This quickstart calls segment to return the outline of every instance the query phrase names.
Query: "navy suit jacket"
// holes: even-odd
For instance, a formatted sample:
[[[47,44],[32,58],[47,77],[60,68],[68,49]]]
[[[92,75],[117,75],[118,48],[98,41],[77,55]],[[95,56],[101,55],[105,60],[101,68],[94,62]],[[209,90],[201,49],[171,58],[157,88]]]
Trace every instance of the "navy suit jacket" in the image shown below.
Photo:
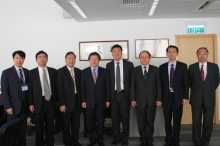
[[[125,99],[130,106],[130,98],[129,96],[130,90],[131,74],[132,70],[134,67],[133,63],[130,62],[123,59],[123,77],[124,87],[124,91]],[[111,89],[111,101],[113,102],[115,99],[115,67],[114,62],[115,62],[114,60],[112,61],[108,63],[107,62],[106,69],[108,69],[110,77]]]
[[[21,109],[22,92],[21,87],[20,80],[15,67],[13,65],[12,67],[7,69],[3,71],[1,79],[1,91],[4,108],[6,110],[10,108],[13,108],[13,113],[15,114],[19,114]],[[22,68],[25,76],[25,84],[28,84],[28,74],[29,70]],[[28,98],[28,91],[24,91],[26,92],[26,98]]]
[[[203,83],[200,75],[200,71],[199,64],[198,62],[189,66],[189,85],[191,89],[190,96],[190,104],[193,106],[197,107],[201,107],[203,104],[204,102],[205,107],[214,107],[215,105],[215,91],[219,85],[219,70],[218,65],[210,62],[207,62],[207,74],[204,82]]]
[[[42,101],[42,91],[40,78],[39,74],[38,67],[37,68],[30,70],[29,75],[29,106],[32,105],[34,105],[34,111],[35,113],[39,113],[41,109]],[[51,97],[53,101],[54,108],[56,107],[57,103],[57,89],[56,91],[57,83],[57,70],[53,68],[47,67],[49,75],[50,81],[50,85],[52,93],[52,97]]]
[[[85,68],[87,69],[82,70],[81,79],[81,92],[82,102],[86,102],[86,108],[94,108],[96,104],[97,109],[98,108],[105,108],[106,106],[106,102],[110,102],[110,86],[109,75],[107,70],[101,67],[98,67],[98,77],[95,85],[92,74],[91,67]]]
[[[67,66],[61,67],[63,68],[58,69],[57,78],[57,90],[59,106],[65,105],[67,109],[65,109],[69,112],[72,112],[74,108],[76,100],[74,99],[77,98],[78,103],[77,103],[80,111],[82,111],[82,107],[81,90],[81,70],[75,67],[74,68],[75,81],[76,83],[77,95],[75,98],[75,94],[74,89],[75,89],[73,80],[72,79],[69,69],[68,70]]]
[[[184,63],[177,61],[174,73],[174,93],[173,92],[174,98],[174,104],[177,106],[182,105],[182,103],[183,99],[184,99],[188,100],[189,88],[188,78],[188,74],[187,65]],[[168,106],[172,104],[172,103],[168,101],[172,101],[173,100],[169,100],[170,96],[169,81],[168,66],[168,62],[163,64],[159,67],[160,71],[160,75],[162,91],[162,98],[163,106]]]

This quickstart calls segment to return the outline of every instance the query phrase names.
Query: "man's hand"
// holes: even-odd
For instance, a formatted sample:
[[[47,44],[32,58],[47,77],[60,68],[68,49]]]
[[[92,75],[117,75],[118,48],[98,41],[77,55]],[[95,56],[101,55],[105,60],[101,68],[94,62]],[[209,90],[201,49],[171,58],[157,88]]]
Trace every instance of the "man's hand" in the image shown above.
[[[83,102],[82,104],[82,108],[86,108],[86,102]]]
[[[29,109],[33,114],[34,112],[34,105],[30,105],[29,108]]]
[[[187,103],[187,100],[185,99],[183,99],[182,103],[183,105]]]
[[[60,111],[65,113],[66,107],[65,105],[61,106],[60,107]]]
[[[159,106],[163,105],[162,104],[162,102],[160,101],[156,101],[156,105]]]
[[[13,110],[14,109],[10,108],[6,110],[7,113],[11,115],[13,115]]]
[[[107,109],[110,105],[110,102],[106,102],[106,107]]]
[[[137,104],[136,103],[136,102],[137,101],[132,101],[131,104],[134,108]]]

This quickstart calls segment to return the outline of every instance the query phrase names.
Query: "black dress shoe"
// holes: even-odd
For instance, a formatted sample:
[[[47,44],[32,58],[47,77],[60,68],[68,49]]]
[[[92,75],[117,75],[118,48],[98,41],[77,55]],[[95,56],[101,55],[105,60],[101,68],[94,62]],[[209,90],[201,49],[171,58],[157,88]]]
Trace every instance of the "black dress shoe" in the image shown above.
[[[127,146],[128,144],[128,142],[126,141],[122,141],[122,146]]]
[[[121,140],[114,140],[114,142],[113,140],[111,144],[113,145],[117,145],[120,141]]]
[[[105,146],[103,142],[99,142],[101,143],[98,143],[99,146]]]
[[[97,142],[91,142],[86,146],[94,146],[96,143]]]

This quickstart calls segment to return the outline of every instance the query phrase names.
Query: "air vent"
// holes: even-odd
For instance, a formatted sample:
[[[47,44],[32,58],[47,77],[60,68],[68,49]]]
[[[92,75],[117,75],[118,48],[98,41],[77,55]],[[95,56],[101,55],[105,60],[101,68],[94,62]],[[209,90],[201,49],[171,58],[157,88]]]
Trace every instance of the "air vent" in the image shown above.
[[[194,10],[192,11],[195,12],[205,12],[206,9],[217,0],[205,0]]]
[[[121,6],[138,6],[143,4],[143,0],[121,0]]]
[[[198,10],[204,10],[204,8],[205,8],[212,2],[210,1],[205,1],[205,2],[201,7],[200,6]]]

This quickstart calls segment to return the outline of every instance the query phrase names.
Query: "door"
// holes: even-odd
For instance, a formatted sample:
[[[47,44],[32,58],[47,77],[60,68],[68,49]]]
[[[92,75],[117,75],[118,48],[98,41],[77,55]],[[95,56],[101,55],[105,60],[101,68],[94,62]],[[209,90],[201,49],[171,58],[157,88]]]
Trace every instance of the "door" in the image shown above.
[[[176,35],[175,37],[176,45],[179,49],[179,51],[178,60],[185,63],[189,66],[189,65],[199,61],[198,60],[196,54],[197,49],[201,47],[206,47],[209,51],[208,61],[211,62],[218,64],[217,47],[217,35],[215,34],[196,34],[194,35]],[[186,104],[183,108],[182,124],[192,124],[192,121],[191,108],[190,104]],[[219,124],[220,124],[220,121],[218,116],[219,110],[220,109],[218,103],[218,90],[216,90],[216,101],[215,112],[214,123]]]

